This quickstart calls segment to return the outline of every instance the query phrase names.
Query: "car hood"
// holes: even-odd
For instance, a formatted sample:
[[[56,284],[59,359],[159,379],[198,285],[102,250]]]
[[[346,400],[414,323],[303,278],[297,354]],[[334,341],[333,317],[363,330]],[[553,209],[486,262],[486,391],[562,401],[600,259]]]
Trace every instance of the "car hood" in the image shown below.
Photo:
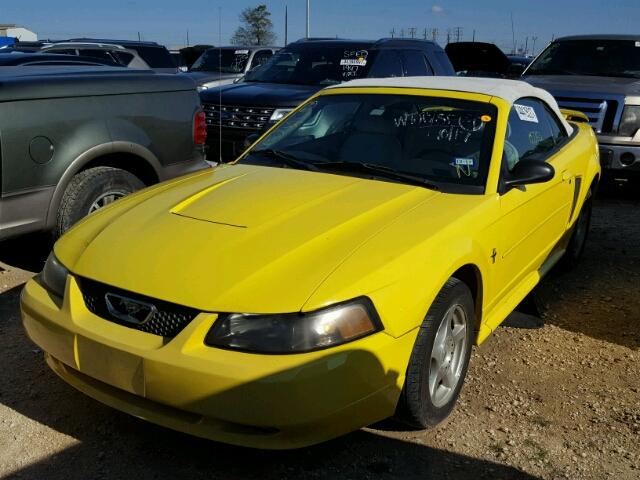
[[[275,83],[249,82],[242,82],[235,84],[211,89],[201,92],[201,98],[203,102],[210,103],[216,103],[220,102],[224,105],[245,106],[284,107],[295,107],[324,87],[313,85],[279,84]]]
[[[199,85],[206,83],[239,78],[243,74],[235,74],[212,72],[191,71],[181,74],[191,78]]]
[[[388,225],[419,204],[439,194],[419,187],[347,176],[270,167],[243,165],[227,165],[161,185],[154,191],[135,194],[92,216],[61,239],[55,246],[56,255],[74,274],[148,296],[206,311],[269,313],[298,311],[321,283],[355,251]]]
[[[558,92],[564,93],[573,91],[582,93],[632,95],[640,95],[640,80],[629,78],[603,77],[595,76],[567,75],[527,75],[524,80],[537,87],[547,90],[554,95]]]

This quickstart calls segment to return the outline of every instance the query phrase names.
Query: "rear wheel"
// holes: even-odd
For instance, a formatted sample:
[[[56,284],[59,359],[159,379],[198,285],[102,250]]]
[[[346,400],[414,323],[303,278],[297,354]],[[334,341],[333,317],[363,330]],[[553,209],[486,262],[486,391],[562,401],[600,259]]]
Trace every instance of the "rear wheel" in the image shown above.
[[[585,246],[591,221],[592,209],[592,200],[591,191],[589,191],[576,221],[566,250],[560,262],[562,268],[567,271],[574,269],[581,259]]]
[[[473,341],[474,325],[474,303],[469,288],[458,279],[451,278],[438,294],[420,328],[409,363],[405,383],[398,407],[397,416],[404,422],[414,427],[424,428],[438,424],[450,414],[459,395],[467,370]]]
[[[57,221],[54,233],[54,238],[58,238],[74,224],[89,214],[131,193],[144,187],[143,183],[134,175],[124,170],[111,167],[95,167],[81,172],[74,176],[65,191],[57,216]]]

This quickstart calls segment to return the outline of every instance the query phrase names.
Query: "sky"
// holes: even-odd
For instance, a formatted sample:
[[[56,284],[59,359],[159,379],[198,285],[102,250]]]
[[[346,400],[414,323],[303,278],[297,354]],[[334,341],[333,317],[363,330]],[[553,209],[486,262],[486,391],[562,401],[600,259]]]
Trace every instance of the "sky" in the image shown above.
[[[446,45],[448,29],[452,32],[451,38],[455,39],[455,28],[460,27],[460,40],[471,40],[475,32],[475,40],[496,43],[505,51],[511,50],[513,45],[511,22],[512,17],[517,48],[527,45],[530,53],[535,40],[535,54],[555,36],[586,33],[640,33],[640,0],[542,0],[530,1],[486,0],[433,0],[311,0],[311,36],[373,39],[390,36],[393,29],[397,37],[404,31],[405,38],[410,35],[410,29],[415,28],[415,37],[422,38],[426,28],[430,39],[434,28],[438,29],[437,42]],[[264,3],[271,13],[278,44],[284,43],[284,10],[288,7],[288,41],[304,37],[306,0],[251,1],[239,0],[110,0],[106,1],[46,0],[22,0],[11,2],[4,0],[0,6],[0,23],[15,23],[36,32],[40,38],[60,39],[83,36],[129,39],[153,40],[171,47],[187,45],[187,31],[190,45],[199,43],[226,44],[239,24],[239,15],[242,9]]]

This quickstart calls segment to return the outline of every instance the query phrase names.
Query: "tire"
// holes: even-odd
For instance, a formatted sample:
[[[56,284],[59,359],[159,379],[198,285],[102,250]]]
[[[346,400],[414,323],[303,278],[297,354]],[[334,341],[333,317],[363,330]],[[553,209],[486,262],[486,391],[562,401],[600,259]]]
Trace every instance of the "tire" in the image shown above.
[[[560,261],[561,270],[568,271],[573,270],[578,264],[582,256],[585,246],[591,222],[592,208],[592,198],[591,191],[588,191],[586,199],[575,222],[572,233],[565,252]]]
[[[468,367],[473,340],[475,321],[474,304],[470,290],[463,282],[455,278],[450,278],[441,290],[432,304],[420,328],[408,365],[405,382],[396,413],[397,418],[412,427],[423,429],[434,426],[441,422],[451,413],[461,390]],[[450,334],[464,324],[464,330],[455,336],[443,337],[443,332]],[[443,372],[442,367],[448,374],[438,379]],[[444,368],[449,357],[448,369]],[[436,346],[443,345],[441,349]],[[438,358],[443,358],[439,363]]]
[[[144,187],[143,183],[135,176],[124,170],[105,166],[87,169],[75,175],[65,190],[57,215],[56,227],[53,233],[54,239],[58,238],[76,223],[90,213],[120,198]]]

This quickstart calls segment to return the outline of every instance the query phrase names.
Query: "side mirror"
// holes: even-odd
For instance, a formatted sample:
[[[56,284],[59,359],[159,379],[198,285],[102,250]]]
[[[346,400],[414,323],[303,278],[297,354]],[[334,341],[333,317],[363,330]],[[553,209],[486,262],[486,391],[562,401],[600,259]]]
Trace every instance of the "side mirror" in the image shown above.
[[[261,135],[257,133],[253,133],[245,137],[243,145],[244,149],[246,149],[254,143]]]
[[[537,183],[543,183],[550,180],[554,177],[555,173],[553,166],[546,162],[538,160],[522,160],[515,164],[512,172],[508,173],[503,180],[504,191],[514,187]]]

